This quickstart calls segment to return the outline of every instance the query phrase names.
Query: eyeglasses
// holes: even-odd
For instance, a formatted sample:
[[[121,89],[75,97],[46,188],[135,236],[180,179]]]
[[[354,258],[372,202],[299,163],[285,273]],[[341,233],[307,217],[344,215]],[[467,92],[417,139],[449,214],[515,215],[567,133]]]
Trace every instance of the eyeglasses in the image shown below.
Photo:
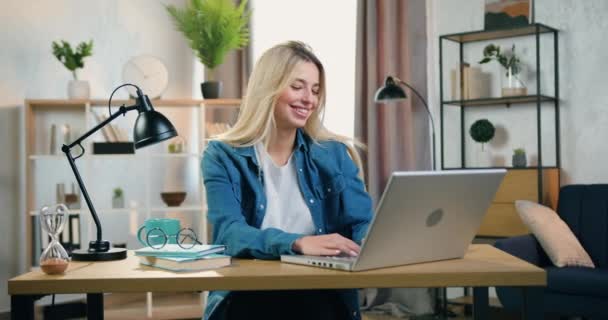
[[[177,234],[171,235],[167,235],[162,229],[157,227],[149,230],[146,235],[146,242],[148,246],[154,249],[160,249],[164,247],[170,240],[174,240],[177,245],[183,249],[189,249],[193,247],[197,244],[203,244],[197,240],[197,236],[195,232],[190,228],[182,228]]]

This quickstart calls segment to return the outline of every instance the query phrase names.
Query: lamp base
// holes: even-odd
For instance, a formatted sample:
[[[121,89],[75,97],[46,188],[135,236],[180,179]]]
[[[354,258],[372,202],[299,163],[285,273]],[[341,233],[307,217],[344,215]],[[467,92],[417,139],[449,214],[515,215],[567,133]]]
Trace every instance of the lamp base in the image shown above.
[[[72,251],[72,260],[77,261],[110,261],[126,259],[127,255],[127,250],[123,248],[112,248],[107,251],[94,251],[81,249]]]

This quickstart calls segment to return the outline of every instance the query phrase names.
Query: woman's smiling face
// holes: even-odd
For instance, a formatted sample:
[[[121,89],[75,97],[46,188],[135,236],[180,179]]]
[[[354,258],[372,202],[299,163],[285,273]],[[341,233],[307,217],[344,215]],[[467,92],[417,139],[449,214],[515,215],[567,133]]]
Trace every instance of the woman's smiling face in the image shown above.
[[[291,84],[282,92],[277,101],[274,111],[275,118],[278,129],[295,129],[304,127],[309,117],[318,106],[320,85],[319,84],[319,71],[314,63],[303,61],[296,65],[294,72],[295,76]]]

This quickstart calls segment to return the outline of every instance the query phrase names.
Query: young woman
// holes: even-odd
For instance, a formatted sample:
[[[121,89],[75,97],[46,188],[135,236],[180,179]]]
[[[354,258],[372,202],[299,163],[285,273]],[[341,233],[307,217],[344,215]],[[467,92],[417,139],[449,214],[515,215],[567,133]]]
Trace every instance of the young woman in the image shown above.
[[[371,219],[371,202],[361,178],[360,158],[348,139],[328,131],[321,122],[326,94],[324,69],[320,61],[304,43],[289,42],[273,47],[264,53],[253,70],[237,122],[232,128],[209,143],[202,160],[202,173],[207,194],[208,218],[213,227],[213,243],[227,245],[227,254],[236,257],[250,257],[260,259],[278,259],[281,254],[331,255],[357,255],[360,249],[359,245]],[[239,292],[215,291],[210,293],[204,319],[304,318],[309,319],[360,319],[357,290],[293,290],[295,291]]]

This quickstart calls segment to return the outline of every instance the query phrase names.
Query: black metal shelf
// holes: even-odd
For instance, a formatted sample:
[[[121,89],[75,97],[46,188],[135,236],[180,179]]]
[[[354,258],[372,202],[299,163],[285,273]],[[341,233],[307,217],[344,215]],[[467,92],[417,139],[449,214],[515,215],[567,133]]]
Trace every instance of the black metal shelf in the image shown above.
[[[559,73],[558,30],[540,23],[535,23],[524,26],[498,30],[483,30],[443,35],[439,37],[439,59],[440,123],[440,169],[445,170],[468,169],[487,169],[480,167],[467,167],[465,136],[465,120],[469,107],[476,107],[498,105],[505,105],[509,107],[514,104],[520,105],[531,104],[536,108],[536,150],[538,165],[524,168],[502,167],[491,167],[495,168],[505,168],[511,170],[529,170],[536,169],[538,173],[537,177],[538,201],[542,203],[543,187],[543,169],[557,169],[561,168],[560,126]],[[464,66],[464,51],[467,43],[509,38],[523,37],[528,36],[534,37],[535,65],[536,82],[535,89],[536,94],[530,95],[506,97],[491,97],[476,99],[454,100],[445,100],[444,95],[444,42],[456,42],[458,46],[458,56],[459,66]],[[460,167],[445,168],[445,149],[444,112],[447,105],[452,108],[459,107],[459,119],[449,120],[459,122],[459,137],[461,149],[460,156]],[[541,108],[542,103],[551,103],[554,109],[555,125],[555,138],[556,142],[555,151],[556,159],[555,166],[543,166],[541,126],[541,112],[546,108]],[[553,84],[553,96],[543,95],[541,84],[541,57],[540,42],[541,34],[548,34],[553,40],[553,59],[554,75],[552,80]],[[460,88],[459,92],[463,93],[462,68],[460,74]]]
[[[451,34],[441,36],[440,38],[449,40],[460,43],[465,43],[482,41],[516,37],[531,35],[538,33],[547,33],[556,32],[559,30],[539,23],[535,23],[524,26],[511,28],[512,29],[492,30],[483,30]]]
[[[477,99],[460,100],[456,100],[442,101],[443,104],[450,105],[467,107],[470,106],[480,106],[501,105],[505,104],[508,106],[512,104],[519,104],[534,103],[538,102],[539,97],[541,102],[553,102],[557,99],[554,97],[543,95],[527,95],[525,96],[496,97],[483,98]]]

